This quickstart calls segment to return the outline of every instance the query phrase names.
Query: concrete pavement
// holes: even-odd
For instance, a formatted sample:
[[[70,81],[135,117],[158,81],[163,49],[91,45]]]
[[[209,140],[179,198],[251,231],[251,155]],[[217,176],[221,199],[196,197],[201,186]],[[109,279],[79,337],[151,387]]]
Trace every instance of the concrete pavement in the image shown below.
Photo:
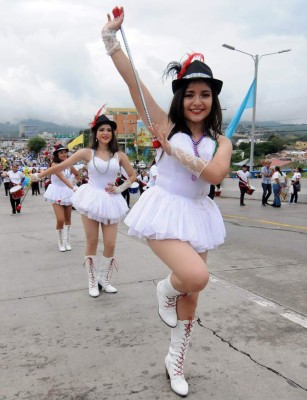
[[[0,192],[1,241],[0,266],[1,276],[0,286],[1,344],[0,400],[27,399],[31,400],[158,399],[179,399],[170,389],[164,371],[164,358],[168,349],[170,329],[163,324],[157,314],[155,284],[167,274],[167,269],[152,253],[145,242],[128,237],[126,225],[120,223],[116,251],[119,270],[112,275],[112,282],[119,292],[114,295],[102,293],[97,299],[89,298],[85,271],[82,266],[84,250],[84,236],[80,216],[73,212],[72,252],[61,253],[57,250],[55,224],[52,207],[40,197],[27,197],[23,205],[21,215],[11,217],[9,202]],[[223,213],[228,234],[225,245],[209,254],[210,283],[201,296],[197,315],[198,319],[185,365],[185,374],[190,386],[189,399],[240,400],[302,400],[307,398],[307,285],[306,246],[307,226],[305,205],[287,206],[277,209],[262,207],[257,201],[248,201],[246,207],[239,207],[238,199],[216,199]],[[132,203],[138,196],[133,195]]]

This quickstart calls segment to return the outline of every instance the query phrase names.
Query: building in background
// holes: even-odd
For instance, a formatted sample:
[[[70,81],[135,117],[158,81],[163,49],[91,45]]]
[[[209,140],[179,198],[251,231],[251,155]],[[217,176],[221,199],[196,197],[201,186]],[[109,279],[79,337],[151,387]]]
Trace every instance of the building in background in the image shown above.
[[[136,140],[137,134],[137,122],[139,115],[135,108],[107,108],[106,114],[109,119],[114,121],[117,125],[117,138],[120,145],[122,149],[126,152],[127,148],[129,142]]]
[[[33,125],[29,125],[21,124],[19,126],[19,137],[28,138],[35,137],[33,136],[38,136],[39,131],[37,126]]]

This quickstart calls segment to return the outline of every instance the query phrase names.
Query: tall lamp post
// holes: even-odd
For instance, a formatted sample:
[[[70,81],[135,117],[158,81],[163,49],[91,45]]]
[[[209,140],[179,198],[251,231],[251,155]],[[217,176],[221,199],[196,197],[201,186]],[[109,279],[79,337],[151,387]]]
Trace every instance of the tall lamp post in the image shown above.
[[[248,55],[253,58],[254,64],[254,96],[253,103],[252,126],[251,135],[250,158],[250,169],[252,172],[254,165],[254,151],[255,133],[255,129],[256,109],[257,88],[258,72],[258,66],[259,62],[262,57],[277,54],[279,54],[291,51],[291,49],[288,49],[266,54],[260,55],[253,55],[235,48],[235,47],[225,44],[221,45],[230,50],[238,51],[239,52]]]

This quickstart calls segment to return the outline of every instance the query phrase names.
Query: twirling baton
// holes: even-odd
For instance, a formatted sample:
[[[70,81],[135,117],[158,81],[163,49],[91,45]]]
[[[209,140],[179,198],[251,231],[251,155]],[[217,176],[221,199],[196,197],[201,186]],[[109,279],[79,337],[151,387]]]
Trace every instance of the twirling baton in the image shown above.
[[[121,33],[127,53],[133,72],[141,99],[142,103],[145,113],[147,121],[150,127],[153,128],[152,122],[148,111],[147,105],[146,105],[143,93],[137,72],[135,68],[131,53],[129,47],[126,36],[124,32],[123,26],[121,25],[120,29]],[[122,10],[116,6],[112,11],[114,18],[118,18],[122,14]],[[155,138],[151,140],[154,148],[159,148],[161,145],[159,141]]]
[[[25,199],[30,188],[30,185],[29,185],[25,192],[25,193],[21,200],[19,205],[16,206],[16,210],[19,211],[21,210],[22,204]]]

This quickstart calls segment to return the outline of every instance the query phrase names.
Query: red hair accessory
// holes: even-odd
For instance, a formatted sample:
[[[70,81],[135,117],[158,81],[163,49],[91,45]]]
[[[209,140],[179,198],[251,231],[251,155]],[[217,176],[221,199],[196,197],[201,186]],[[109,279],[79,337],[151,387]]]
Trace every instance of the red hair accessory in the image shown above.
[[[203,54],[199,53],[193,53],[189,55],[188,56],[188,57],[183,64],[181,69],[179,73],[177,75],[177,79],[181,79],[184,74],[186,71],[188,67],[192,62],[192,61],[196,60],[196,59],[201,61],[204,62],[204,58]]]
[[[101,110],[103,110],[107,104],[104,104],[98,111],[95,116],[93,121],[89,124],[91,127],[92,128],[95,126],[98,119],[100,115]]]

